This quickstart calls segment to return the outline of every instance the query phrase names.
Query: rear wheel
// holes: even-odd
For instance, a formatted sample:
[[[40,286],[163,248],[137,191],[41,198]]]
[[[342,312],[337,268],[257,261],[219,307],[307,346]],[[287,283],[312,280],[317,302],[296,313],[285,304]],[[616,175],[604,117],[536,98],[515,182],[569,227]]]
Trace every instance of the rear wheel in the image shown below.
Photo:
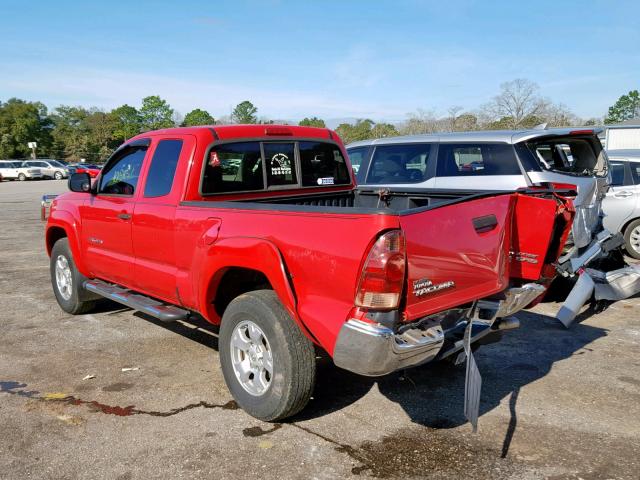
[[[51,282],[57,302],[64,311],[71,314],[82,314],[91,310],[95,305],[95,301],[88,301],[82,300],[84,292],[82,285],[86,279],[76,268],[69,246],[67,238],[62,238],[55,243],[51,253],[50,266]]]
[[[625,249],[629,255],[637,259],[640,259],[640,218],[630,223],[627,227],[625,231],[624,237],[625,243]]]
[[[259,290],[243,294],[233,300],[224,312],[220,332],[219,352],[221,365],[226,384],[237,403],[249,414],[263,421],[275,421],[294,415],[305,407],[312,393],[315,379],[315,356],[312,342],[306,338],[281,304],[276,294],[271,290]]]
[[[26,179],[26,177],[24,173],[20,173],[17,178],[18,178],[19,181],[25,181]]]
[[[61,180],[63,178],[63,174],[61,172],[57,171],[56,173],[55,171],[54,178],[57,180]]]

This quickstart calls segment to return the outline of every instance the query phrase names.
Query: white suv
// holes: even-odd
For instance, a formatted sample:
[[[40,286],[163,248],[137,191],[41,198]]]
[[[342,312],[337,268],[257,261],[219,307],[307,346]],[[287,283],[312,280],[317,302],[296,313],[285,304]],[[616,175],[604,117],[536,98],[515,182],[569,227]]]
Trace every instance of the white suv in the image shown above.
[[[42,179],[44,175],[39,168],[23,166],[22,162],[18,161],[0,160],[0,173],[4,179],[11,180],[10,179],[23,181],[29,179]]]

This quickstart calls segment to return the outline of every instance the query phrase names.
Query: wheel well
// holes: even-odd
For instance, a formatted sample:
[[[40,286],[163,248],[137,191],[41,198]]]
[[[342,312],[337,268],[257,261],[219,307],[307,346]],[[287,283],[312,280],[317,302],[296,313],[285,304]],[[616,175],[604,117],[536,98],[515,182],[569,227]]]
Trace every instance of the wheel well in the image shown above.
[[[265,289],[272,289],[270,282],[262,272],[250,269],[237,267],[233,267],[227,269],[222,276],[214,297],[212,301],[217,314],[221,317],[229,304],[233,299],[242,294],[251,291]]]
[[[621,232],[624,236],[626,233],[626,231],[630,224],[634,222],[635,221],[640,219],[640,217],[634,217],[627,221],[621,229]]]
[[[59,239],[67,237],[67,235],[64,229],[60,227],[51,227],[47,232],[46,242],[47,250],[50,253],[52,249],[55,244]]]

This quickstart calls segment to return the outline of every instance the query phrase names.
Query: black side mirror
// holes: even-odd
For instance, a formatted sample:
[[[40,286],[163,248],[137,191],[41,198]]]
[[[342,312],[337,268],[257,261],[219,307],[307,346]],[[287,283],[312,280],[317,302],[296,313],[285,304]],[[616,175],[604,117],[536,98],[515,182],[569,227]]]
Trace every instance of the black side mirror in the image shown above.
[[[91,190],[91,179],[89,173],[73,173],[69,178],[68,185],[70,190],[74,192],[85,193],[89,193]]]

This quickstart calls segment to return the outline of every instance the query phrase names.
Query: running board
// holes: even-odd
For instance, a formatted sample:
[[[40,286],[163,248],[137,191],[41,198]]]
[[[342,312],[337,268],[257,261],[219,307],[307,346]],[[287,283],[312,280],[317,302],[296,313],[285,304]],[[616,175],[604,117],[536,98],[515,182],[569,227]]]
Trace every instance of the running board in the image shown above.
[[[99,280],[89,280],[84,283],[84,288],[89,291],[154,317],[163,322],[171,322],[186,319],[189,315],[189,311],[170,305],[121,287]]]

